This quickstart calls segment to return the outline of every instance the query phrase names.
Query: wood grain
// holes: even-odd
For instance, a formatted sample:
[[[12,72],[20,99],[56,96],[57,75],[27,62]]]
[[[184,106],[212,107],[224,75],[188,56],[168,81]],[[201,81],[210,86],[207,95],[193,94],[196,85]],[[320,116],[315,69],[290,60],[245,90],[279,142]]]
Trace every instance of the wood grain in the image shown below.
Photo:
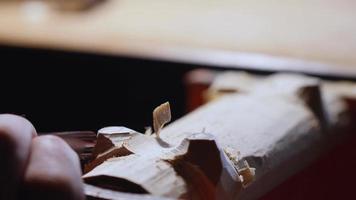
[[[355,84],[349,83],[325,83],[320,79],[294,74],[278,74],[266,77],[259,77],[237,74],[237,83],[234,87],[231,82],[220,89],[229,90],[228,94],[209,103],[164,128],[160,133],[160,137],[168,146],[164,147],[160,145],[159,141],[150,136],[134,133],[124,142],[118,143],[134,154],[108,159],[83,176],[87,183],[106,189],[110,188],[121,191],[120,185],[117,181],[123,179],[138,186],[143,188],[145,192],[155,195],[175,198],[180,197],[198,199],[212,198],[217,199],[256,199],[305,166],[328,148],[333,143],[330,139],[341,138],[341,135],[332,134],[334,129],[346,127],[352,123],[351,118],[345,121],[345,116],[351,117],[350,107],[337,105],[356,99],[354,92]],[[231,169],[224,172],[215,166],[221,166],[224,160],[220,155],[226,155],[218,152],[226,148],[240,152],[238,161],[228,162],[234,166],[237,173],[243,177],[237,182],[231,181]],[[191,140],[188,146],[181,144],[193,135],[209,135],[219,148],[209,148],[199,145]],[[256,170],[255,181],[246,187],[241,184],[241,180],[248,178],[243,176],[246,171],[242,167],[245,159]],[[183,195],[182,187],[196,193],[192,195]],[[183,155],[185,165],[177,164],[177,160]],[[162,163],[162,158],[167,159],[167,155],[172,165]],[[218,84],[213,84],[215,90],[219,89]],[[219,191],[226,191],[221,195],[216,195]],[[328,116],[337,116],[332,121]],[[111,137],[110,141],[121,141]],[[99,181],[104,177],[110,178]],[[171,184],[177,182],[182,184]]]

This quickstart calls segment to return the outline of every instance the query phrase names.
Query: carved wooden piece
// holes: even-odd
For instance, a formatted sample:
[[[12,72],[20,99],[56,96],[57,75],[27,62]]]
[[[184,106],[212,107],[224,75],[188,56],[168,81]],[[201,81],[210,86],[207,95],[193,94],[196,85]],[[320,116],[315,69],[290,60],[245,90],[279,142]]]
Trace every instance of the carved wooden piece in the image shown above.
[[[206,100],[210,101],[229,93],[242,93],[247,94],[252,93],[256,93],[256,88],[260,91],[264,90],[264,94],[269,93],[273,95],[277,93],[281,94],[286,93],[294,93],[297,86],[301,84],[305,86],[303,90],[298,93],[302,95],[304,92],[304,100],[307,105],[314,106],[310,108],[318,113],[319,118],[323,118],[327,121],[325,125],[334,126],[340,123],[344,123],[351,120],[350,117],[354,116],[355,108],[351,105],[355,105],[356,97],[356,83],[349,81],[327,81],[316,78],[309,77],[296,74],[287,74],[279,73],[274,75],[268,76],[255,75],[244,72],[228,71],[220,74],[216,76],[209,89],[206,93]],[[311,97],[314,93],[315,97]],[[314,99],[314,103],[310,101]],[[305,96],[306,93],[309,97]]]
[[[207,105],[190,114],[163,130],[161,135],[165,140],[169,140],[173,143],[183,137],[183,133],[195,132],[203,128],[208,132],[214,134],[218,142],[223,146],[231,147],[240,151],[242,159],[248,160],[251,166],[256,168],[256,180],[266,175],[272,169],[277,167],[287,159],[295,156],[314,145],[320,140],[321,136],[318,121],[310,110],[306,108],[303,104],[298,104],[278,98],[271,97],[259,98],[243,95],[232,95],[224,97],[217,101]],[[275,182],[272,178],[271,183]]]
[[[119,155],[100,164],[83,176],[84,180],[89,184],[108,189],[119,191],[153,194],[157,196],[161,196],[178,198],[180,197],[197,199],[197,197],[205,199],[233,199],[242,187],[242,183],[238,171],[233,166],[230,161],[220,149],[215,142],[212,136],[208,134],[192,134],[188,137],[182,140],[178,146],[162,147],[157,138],[137,133],[132,133],[129,140],[125,141],[120,148],[124,148],[133,153],[125,156]],[[240,169],[244,171],[249,170],[249,167]]]
[[[210,88],[208,92],[211,96],[220,97],[227,93],[255,94],[258,90],[263,89],[264,94],[270,93],[271,94],[279,93],[284,96],[294,90],[291,86],[301,84],[307,86],[298,91],[304,105],[308,106],[319,119],[320,125],[324,126],[322,132],[322,136],[320,141],[312,141],[310,147],[291,157],[276,157],[281,160],[286,159],[278,166],[270,167],[266,165],[262,167],[267,169],[268,173],[262,177],[257,177],[253,185],[242,192],[241,198],[246,199],[254,199],[274,187],[277,183],[282,181],[299,169],[306,165],[309,161],[314,159],[320,153],[339,141],[343,137],[342,130],[348,127],[352,126],[352,122],[356,121],[355,109],[356,95],[356,84],[352,82],[340,81],[325,81],[300,75],[288,74],[280,74],[269,76],[257,76],[249,74],[237,72],[230,72],[219,75]],[[298,142],[303,141],[302,138],[296,138],[293,145],[282,150],[289,152],[299,148]],[[286,140],[294,139],[286,136]],[[299,145],[307,145],[304,142]],[[306,141],[311,142],[308,138]],[[278,148],[277,144],[274,148]],[[260,171],[258,167],[256,171]]]
[[[322,105],[331,103],[324,98],[329,91],[329,86],[325,85],[320,88],[321,82],[317,79],[302,76],[286,75],[275,75],[258,82],[259,78],[246,77],[251,84],[241,84],[228,92],[233,94],[227,95],[200,108],[175,122],[161,131],[160,138],[170,146],[163,147],[156,138],[131,132],[130,138],[123,142],[120,140],[119,145],[112,146],[97,154],[107,155],[114,148],[123,148],[132,153],[125,156],[119,154],[110,156],[122,156],[117,158],[112,158],[99,165],[84,176],[84,180],[99,187],[104,190],[113,189],[114,185],[97,184],[98,177],[114,177],[113,183],[123,179],[137,186],[135,192],[150,193],[154,195],[170,197],[196,198],[233,198],[253,199],[258,197],[304,166],[317,155],[325,146],[324,142],[329,135],[323,133],[338,124],[323,113],[345,113],[348,108],[343,107],[332,110],[333,105]],[[246,181],[252,172],[245,164],[244,160],[248,161],[252,167],[256,168],[256,181],[246,188],[242,187],[242,182]],[[240,152],[240,160],[236,162],[230,161],[221,149],[230,148]],[[207,151],[209,146],[204,148],[205,152],[198,151],[196,140],[202,142],[213,141],[217,148],[209,147],[214,151]],[[353,91],[352,87],[341,95],[337,91],[330,95],[338,101],[348,94],[348,99],[354,99],[349,93]],[[191,137],[193,133],[203,133],[203,135],[212,135],[213,140],[207,138],[195,140],[187,139]],[[224,170],[214,169],[217,165],[211,163],[216,163],[221,166],[225,166]],[[159,173],[156,166],[161,166],[165,174]],[[126,190],[120,187],[113,190]],[[198,162],[198,158],[202,158],[203,162]],[[156,178],[161,178],[159,183]],[[220,174],[215,176],[213,172]],[[116,182],[116,186],[121,184]]]
[[[103,188],[87,184],[84,184],[84,190],[87,196],[87,199],[102,199],[121,200],[174,200],[174,198],[160,197],[149,195],[120,192],[108,189],[103,189]]]

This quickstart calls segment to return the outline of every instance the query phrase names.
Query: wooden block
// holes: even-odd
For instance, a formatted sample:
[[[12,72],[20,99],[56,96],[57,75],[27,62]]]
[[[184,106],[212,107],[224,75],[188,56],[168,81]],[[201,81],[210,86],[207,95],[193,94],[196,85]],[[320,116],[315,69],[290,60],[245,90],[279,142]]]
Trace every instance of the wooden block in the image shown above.
[[[137,133],[133,133],[128,140],[122,143],[122,140],[116,140],[115,145],[119,144],[120,148],[124,148],[128,151],[133,153],[126,155],[114,155],[108,152],[111,148],[105,152],[112,157],[98,165],[83,176],[84,181],[88,184],[96,186],[95,190],[100,190],[97,188],[110,189],[116,191],[149,194],[166,197],[177,198],[184,198],[225,199],[230,199],[235,198],[243,186],[241,178],[238,171],[234,167],[226,156],[217,145],[211,135],[205,134],[192,134],[188,137],[184,138],[177,146],[163,147],[156,138],[142,134]],[[98,140],[98,147],[103,140]],[[93,194],[93,191],[89,191],[87,195]],[[245,171],[250,168],[240,168]],[[241,173],[242,177],[246,175]]]
[[[331,89],[336,83],[325,84],[321,80],[300,75],[282,74],[277,74],[269,77],[250,77],[243,75],[245,83],[238,83],[235,88],[219,98],[205,105],[161,130],[159,137],[145,135],[134,132],[127,135],[127,139],[123,141],[116,136],[106,136],[100,140],[106,144],[104,149],[98,151],[98,158],[102,155],[109,155],[101,164],[97,165],[83,177],[87,184],[94,185],[93,191],[86,192],[89,196],[102,189],[104,194],[109,189],[119,192],[129,192],[149,194],[161,197],[194,199],[198,198],[207,199],[256,199],[302,168],[327,148],[330,137],[326,132],[342,125],[341,118],[336,117],[331,120],[328,116],[337,113],[348,113],[351,108],[346,106],[336,107],[333,102],[345,102],[344,99],[353,100],[354,84],[343,92],[338,89]],[[117,148],[123,148],[132,153],[127,155],[111,154]],[[237,156],[233,156],[224,149],[230,149],[241,152]],[[253,183],[249,184],[254,171],[252,167],[256,169]],[[163,146],[160,140],[164,141],[168,145]],[[346,88],[340,85],[338,87]]]

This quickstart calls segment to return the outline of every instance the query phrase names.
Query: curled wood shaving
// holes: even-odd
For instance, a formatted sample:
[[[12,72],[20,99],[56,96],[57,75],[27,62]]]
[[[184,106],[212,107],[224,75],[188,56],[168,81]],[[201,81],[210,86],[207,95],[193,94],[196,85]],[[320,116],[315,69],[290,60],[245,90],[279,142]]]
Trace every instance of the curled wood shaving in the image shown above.
[[[224,151],[225,153],[228,157],[233,163],[234,165],[238,166],[238,162],[240,159],[239,160],[240,154],[240,152],[239,151],[235,151],[234,149],[230,147],[226,147],[225,149],[224,147]]]
[[[230,160],[232,163],[235,169],[238,173],[242,181],[242,183],[243,187],[247,187],[249,184],[253,182],[255,175],[255,168],[251,168],[246,160],[244,160],[241,164],[240,159],[240,153],[239,151],[235,151],[233,148],[227,147],[225,149],[224,147],[224,152]]]
[[[166,102],[155,108],[153,112],[153,125],[154,131],[159,137],[159,133],[165,124],[171,121],[171,113],[170,106],[169,102]]]
[[[148,126],[149,127],[145,127],[145,131],[144,135],[151,136],[153,132],[152,131],[152,127]]]
[[[246,160],[244,160],[244,167],[240,169],[238,169],[238,172],[241,177],[242,175],[243,181],[242,183],[244,187],[246,187],[253,182],[255,175],[255,168],[251,168]]]
[[[99,131],[98,129],[98,135],[109,135],[124,134],[128,134],[136,132],[136,131],[133,130],[122,126],[108,126],[110,127],[105,127],[100,129]]]

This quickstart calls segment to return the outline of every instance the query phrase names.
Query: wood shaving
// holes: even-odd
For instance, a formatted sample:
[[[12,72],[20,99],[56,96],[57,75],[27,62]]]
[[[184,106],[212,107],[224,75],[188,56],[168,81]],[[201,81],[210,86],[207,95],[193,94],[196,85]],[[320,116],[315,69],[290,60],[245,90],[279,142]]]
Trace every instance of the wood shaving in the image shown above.
[[[251,168],[246,160],[242,163],[244,163],[245,167],[238,170],[239,175],[242,176],[243,180],[242,184],[243,184],[244,187],[246,187],[253,182],[255,175],[255,168]]]
[[[166,102],[155,108],[153,112],[153,125],[154,131],[157,135],[159,138],[159,133],[165,124],[171,121],[171,113],[170,106],[169,102]]]
[[[239,151],[235,151],[234,149],[230,147],[227,147],[223,149],[225,154],[229,158],[233,165],[235,169],[238,173],[242,181],[243,187],[247,187],[249,184],[253,182],[255,175],[255,168],[251,168],[246,160],[244,160],[241,164],[240,159],[240,153]]]
[[[148,126],[149,127],[145,127],[145,133],[144,134],[148,136],[151,136],[153,132],[152,131],[152,127]]]

